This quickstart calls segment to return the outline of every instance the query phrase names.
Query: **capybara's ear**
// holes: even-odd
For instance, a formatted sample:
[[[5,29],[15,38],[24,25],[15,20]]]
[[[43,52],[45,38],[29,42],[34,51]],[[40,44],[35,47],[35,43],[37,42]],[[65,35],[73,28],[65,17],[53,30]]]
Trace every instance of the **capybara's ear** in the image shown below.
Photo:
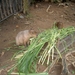
[[[29,33],[34,34],[38,33],[34,30],[29,30]]]
[[[63,28],[63,23],[61,22],[57,22],[56,21],[55,26],[59,29]]]

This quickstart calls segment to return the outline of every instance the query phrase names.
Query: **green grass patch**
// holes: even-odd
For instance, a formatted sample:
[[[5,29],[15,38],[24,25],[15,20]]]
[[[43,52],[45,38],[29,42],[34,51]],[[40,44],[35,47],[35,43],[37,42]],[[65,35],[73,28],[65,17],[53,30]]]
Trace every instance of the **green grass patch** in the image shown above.
[[[75,28],[73,27],[69,27],[60,29],[53,27],[52,29],[48,29],[43,31],[43,32],[39,34],[37,38],[33,39],[30,44],[26,49],[24,52],[23,56],[19,58],[14,68],[18,68],[17,69],[20,75],[22,74],[20,73],[25,73],[23,74],[28,75],[30,73],[34,73],[38,72],[36,70],[36,66],[37,62],[42,64],[43,66],[46,62],[47,65],[51,65],[50,64],[54,59],[54,55],[55,49],[58,53],[60,58],[62,58],[60,51],[56,48],[56,44],[58,40],[58,39],[62,39],[68,35],[73,33],[74,31],[75,33]],[[47,43],[46,47],[45,47],[43,46]],[[44,47],[44,49],[42,48]],[[41,55],[40,53],[41,51]],[[38,74],[34,74],[36,75]]]

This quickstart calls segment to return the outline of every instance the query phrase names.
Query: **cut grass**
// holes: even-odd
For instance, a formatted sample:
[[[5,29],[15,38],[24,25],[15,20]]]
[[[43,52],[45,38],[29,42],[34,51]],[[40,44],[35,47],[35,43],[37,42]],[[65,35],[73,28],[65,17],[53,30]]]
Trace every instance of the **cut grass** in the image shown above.
[[[19,58],[18,62],[16,64],[17,69],[20,75],[22,74],[20,73],[25,73],[25,75],[27,75],[29,73],[36,72],[36,66],[35,66],[38,59],[39,62],[37,63],[41,63],[43,65],[46,61],[47,66],[48,65],[50,64],[50,60],[52,62],[54,59],[54,55],[55,49],[58,53],[60,58],[61,57],[62,58],[60,51],[56,48],[56,44],[58,40],[58,39],[62,39],[68,35],[74,32],[75,30],[75,28],[73,27],[69,27],[61,29],[55,28],[54,26],[54,28],[46,30],[45,30],[41,33],[39,34],[37,38],[33,39],[27,49],[24,54],[21,58]],[[47,42],[47,45],[42,52],[40,56],[40,53],[42,49]],[[49,59],[51,58],[52,60]]]

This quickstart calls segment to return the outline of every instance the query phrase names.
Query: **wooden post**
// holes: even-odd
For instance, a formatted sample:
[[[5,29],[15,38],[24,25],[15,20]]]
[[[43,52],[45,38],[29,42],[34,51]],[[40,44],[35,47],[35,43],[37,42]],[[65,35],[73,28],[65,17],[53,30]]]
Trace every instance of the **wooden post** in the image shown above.
[[[24,14],[28,14],[29,12],[29,7],[28,0],[23,0],[23,12]]]
[[[5,18],[7,16],[5,8],[5,5],[4,0],[2,0],[2,5],[3,9],[2,7],[4,16]]]
[[[11,14],[10,13],[9,10],[9,0],[6,0],[6,10],[7,8],[6,12],[7,10],[7,15]]]

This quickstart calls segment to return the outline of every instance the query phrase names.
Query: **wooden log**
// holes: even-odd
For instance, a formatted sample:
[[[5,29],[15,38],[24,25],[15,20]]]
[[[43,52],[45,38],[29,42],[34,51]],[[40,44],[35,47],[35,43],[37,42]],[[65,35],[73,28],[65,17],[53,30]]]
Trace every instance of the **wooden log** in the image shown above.
[[[0,20],[4,18],[2,13],[1,4],[0,5]]]
[[[15,4],[14,2],[16,12],[18,12],[18,4],[17,6],[18,2],[19,1],[15,0]]]
[[[9,2],[10,1],[6,0],[6,7],[7,15],[9,15],[10,14],[9,9]]]
[[[10,13],[13,13],[12,7],[12,3],[11,2],[13,1],[10,0],[9,1]]]
[[[21,0],[20,5],[20,11],[24,10],[23,9],[23,0]]]
[[[22,3],[21,5],[22,1],[23,0],[18,0],[17,3],[18,1],[17,5],[18,11],[21,11],[21,7]]]
[[[2,0],[2,7],[5,18],[7,15],[6,14],[5,5],[4,0]]]
[[[19,4],[18,2],[19,6],[19,11],[22,11],[23,9],[23,0],[19,0]]]
[[[23,12],[24,14],[28,14],[29,13],[29,9],[28,0],[23,0]]]
[[[58,46],[57,44],[57,49],[61,52],[65,51],[69,46],[73,45],[74,42],[75,44],[75,32],[73,32],[73,33],[67,36],[61,40],[60,39]]]

